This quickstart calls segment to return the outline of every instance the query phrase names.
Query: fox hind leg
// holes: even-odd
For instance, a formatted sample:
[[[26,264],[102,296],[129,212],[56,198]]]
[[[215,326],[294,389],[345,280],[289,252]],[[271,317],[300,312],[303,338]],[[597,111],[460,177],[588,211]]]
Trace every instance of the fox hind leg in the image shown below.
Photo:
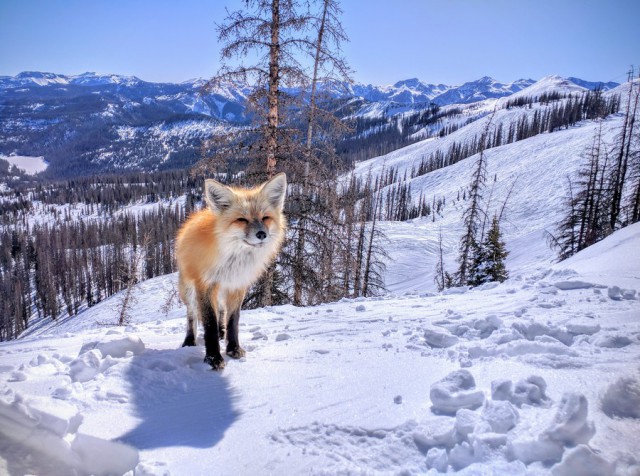
[[[217,313],[218,317],[218,323],[219,339],[224,341],[225,337],[227,328],[227,311],[219,308]]]
[[[189,346],[196,346],[197,323],[200,311],[195,289],[191,286],[181,286],[182,290],[181,295],[187,307],[187,322],[186,335],[182,345],[182,347]]]
[[[239,323],[240,311],[244,297],[245,292],[236,292],[228,296],[229,306],[229,313],[227,323],[227,341],[226,354],[233,358],[238,359],[244,357],[246,353],[239,343]]]
[[[195,331],[197,324],[192,312],[189,309],[187,312],[187,329],[185,338],[183,342],[182,347],[189,346],[196,346],[195,337]]]

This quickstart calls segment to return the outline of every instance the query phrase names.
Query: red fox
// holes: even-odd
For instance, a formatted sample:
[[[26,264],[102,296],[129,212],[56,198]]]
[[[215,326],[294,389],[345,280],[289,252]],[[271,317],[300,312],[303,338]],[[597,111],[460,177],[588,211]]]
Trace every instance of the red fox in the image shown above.
[[[239,345],[238,330],[240,309],[247,290],[265,270],[278,252],[285,235],[286,220],[282,213],[287,185],[286,175],[281,173],[254,189],[241,189],[226,186],[214,180],[206,180],[204,189],[207,208],[191,215],[178,232],[176,240],[176,254],[179,273],[179,294],[187,308],[187,329],[183,346],[194,346],[198,319],[204,324],[205,360],[215,370],[223,370],[225,362],[221,354],[219,339],[223,338],[226,330],[226,354],[233,358],[242,358],[246,353]]]

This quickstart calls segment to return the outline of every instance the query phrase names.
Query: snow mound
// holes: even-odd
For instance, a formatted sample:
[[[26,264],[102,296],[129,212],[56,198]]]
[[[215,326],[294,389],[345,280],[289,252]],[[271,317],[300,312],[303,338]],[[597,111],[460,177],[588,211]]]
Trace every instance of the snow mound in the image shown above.
[[[484,402],[484,393],[480,390],[475,390],[475,380],[471,373],[464,369],[453,372],[431,386],[430,396],[432,404],[432,410],[437,413],[448,414],[455,414],[456,411],[463,408],[472,409],[479,407]]]
[[[83,417],[78,413],[70,415],[40,410],[29,404],[21,395],[16,393],[11,403],[0,399],[0,435],[7,439],[58,463],[58,469],[66,468],[64,474],[78,472],[82,474],[104,475],[123,474],[135,468],[139,461],[138,450],[123,444],[98,438],[77,432]]]
[[[95,349],[99,350],[102,356],[110,356],[116,358],[120,358],[128,355],[137,355],[141,353],[145,350],[145,345],[138,336],[122,335],[117,333],[115,334],[109,334],[100,340],[88,342],[81,347],[80,354],[81,354],[89,350]]]
[[[582,443],[587,443],[595,433],[595,429],[592,423],[587,421],[588,409],[588,402],[584,395],[576,393],[564,393],[553,421],[544,433],[549,439],[571,446]]]
[[[640,380],[633,377],[621,377],[609,386],[601,399],[601,406],[604,413],[610,417],[633,418],[640,418]]]
[[[424,336],[425,340],[430,346],[438,348],[443,348],[450,347],[456,344],[459,340],[456,336],[451,334],[445,330],[441,329],[433,328],[435,329],[425,329]]]
[[[524,404],[535,406],[543,405],[550,400],[546,395],[546,383],[542,377],[536,376],[530,376],[525,380],[521,380],[517,382],[514,389],[511,380],[505,379],[493,381],[491,385],[492,389],[492,400],[508,401],[520,407]]]
[[[586,476],[610,476],[614,474],[615,465],[605,460],[594,452],[587,445],[579,445],[574,448],[566,452],[561,462],[554,466],[551,471],[552,476],[573,476],[577,475]]]

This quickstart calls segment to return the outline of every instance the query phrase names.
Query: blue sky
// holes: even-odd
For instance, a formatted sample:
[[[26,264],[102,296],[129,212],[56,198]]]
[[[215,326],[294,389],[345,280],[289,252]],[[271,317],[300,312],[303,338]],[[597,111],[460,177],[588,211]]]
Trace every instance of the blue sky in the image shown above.
[[[623,81],[630,64],[640,65],[640,0],[342,0],[343,24],[351,40],[343,50],[355,72],[355,80],[366,83],[388,84],[415,76],[429,83],[460,84],[486,75],[505,82],[521,78],[538,79],[549,74],[580,77],[588,80]],[[214,75],[219,66],[219,48],[214,25],[224,20],[225,8],[237,9],[240,0],[0,0],[0,75],[13,75],[26,70],[47,71],[66,74],[77,74],[87,71],[133,75],[149,81],[178,81]]]

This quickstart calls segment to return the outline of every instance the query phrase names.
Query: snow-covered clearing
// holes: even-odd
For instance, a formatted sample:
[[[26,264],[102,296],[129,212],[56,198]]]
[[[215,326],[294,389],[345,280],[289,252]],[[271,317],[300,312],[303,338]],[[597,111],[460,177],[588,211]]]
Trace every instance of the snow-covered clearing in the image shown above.
[[[30,175],[34,175],[38,173],[42,172],[46,170],[48,166],[43,157],[39,157],[19,156],[15,155],[7,156],[0,155],[0,159],[8,161],[11,165],[15,165],[19,169]]]
[[[120,474],[135,468],[133,475],[260,474],[433,474],[446,470],[467,474],[631,475],[640,472],[640,302],[635,293],[640,287],[640,223],[624,229],[562,264],[475,290],[454,289],[442,294],[407,294],[339,302],[310,308],[285,306],[242,312],[240,338],[247,352],[246,359],[228,361],[223,373],[214,373],[203,363],[204,347],[180,348],[184,330],[184,307],[175,308],[166,315],[160,310],[176,278],[175,274],[140,283],[132,323],[125,328],[103,326],[116,320],[116,296],[74,318],[36,331],[17,341],[0,343],[0,474]]]

